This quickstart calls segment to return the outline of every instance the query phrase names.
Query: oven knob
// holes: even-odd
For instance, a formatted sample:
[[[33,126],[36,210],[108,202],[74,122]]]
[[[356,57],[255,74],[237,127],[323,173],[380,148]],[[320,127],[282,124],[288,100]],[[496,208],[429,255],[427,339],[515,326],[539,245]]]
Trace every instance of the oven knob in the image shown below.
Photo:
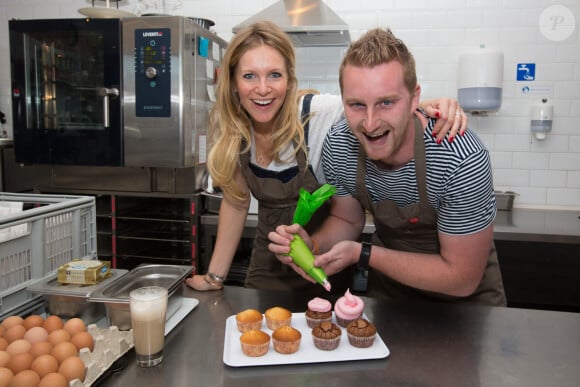
[[[154,78],[157,74],[157,70],[153,67],[147,67],[145,71],[145,76],[150,79]]]

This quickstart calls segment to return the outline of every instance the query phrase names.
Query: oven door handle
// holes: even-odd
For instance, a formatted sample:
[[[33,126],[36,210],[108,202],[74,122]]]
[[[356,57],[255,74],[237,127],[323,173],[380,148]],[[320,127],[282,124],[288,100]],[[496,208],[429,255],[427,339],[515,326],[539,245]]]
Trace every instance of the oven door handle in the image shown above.
[[[106,128],[110,127],[109,101],[109,97],[115,98],[119,96],[119,90],[116,88],[99,88],[99,95],[103,97],[103,117],[104,127]]]

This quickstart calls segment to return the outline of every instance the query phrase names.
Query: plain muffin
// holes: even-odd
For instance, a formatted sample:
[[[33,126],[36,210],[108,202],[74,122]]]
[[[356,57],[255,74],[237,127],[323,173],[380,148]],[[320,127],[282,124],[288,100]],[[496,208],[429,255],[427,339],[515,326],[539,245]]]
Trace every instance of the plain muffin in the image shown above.
[[[263,319],[263,315],[259,311],[255,309],[247,309],[236,314],[236,321],[238,330],[242,333],[251,330],[260,330],[262,326]]]
[[[290,326],[291,324],[292,313],[288,310],[284,308],[280,307],[273,307],[266,310],[265,314],[266,322],[268,328],[273,331],[283,326]]]
[[[253,357],[257,357],[265,355],[268,352],[270,343],[270,337],[267,333],[260,330],[250,330],[243,333],[240,337],[240,341],[242,350],[245,355]]]
[[[272,335],[273,346],[276,351],[282,354],[291,354],[297,352],[299,348],[301,340],[301,335],[300,331],[290,326],[282,326],[274,331]]]

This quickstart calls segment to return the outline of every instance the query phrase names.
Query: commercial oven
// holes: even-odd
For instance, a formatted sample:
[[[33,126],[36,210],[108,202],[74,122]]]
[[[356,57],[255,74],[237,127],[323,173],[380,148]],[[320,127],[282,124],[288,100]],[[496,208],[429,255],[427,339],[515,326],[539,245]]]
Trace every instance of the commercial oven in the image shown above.
[[[213,88],[227,43],[193,18],[174,16],[144,16],[121,19],[72,19],[10,20],[9,26],[15,158],[18,163],[28,164],[185,168],[206,162],[206,129],[208,113],[214,99]]]

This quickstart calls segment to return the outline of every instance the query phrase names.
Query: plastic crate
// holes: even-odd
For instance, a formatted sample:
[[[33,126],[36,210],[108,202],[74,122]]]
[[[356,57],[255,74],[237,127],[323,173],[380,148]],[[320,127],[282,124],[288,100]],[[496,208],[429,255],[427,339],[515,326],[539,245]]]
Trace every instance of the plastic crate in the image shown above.
[[[37,295],[30,294],[26,289],[30,282],[56,272],[60,266],[74,259],[97,259],[96,211],[95,198],[86,196],[24,194],[0,193],[0,207],[22,203],[23,210],[16,213],[0,215],[0,320],[11,314],[22,314],[26,309],[26,304],[38,303]]]

